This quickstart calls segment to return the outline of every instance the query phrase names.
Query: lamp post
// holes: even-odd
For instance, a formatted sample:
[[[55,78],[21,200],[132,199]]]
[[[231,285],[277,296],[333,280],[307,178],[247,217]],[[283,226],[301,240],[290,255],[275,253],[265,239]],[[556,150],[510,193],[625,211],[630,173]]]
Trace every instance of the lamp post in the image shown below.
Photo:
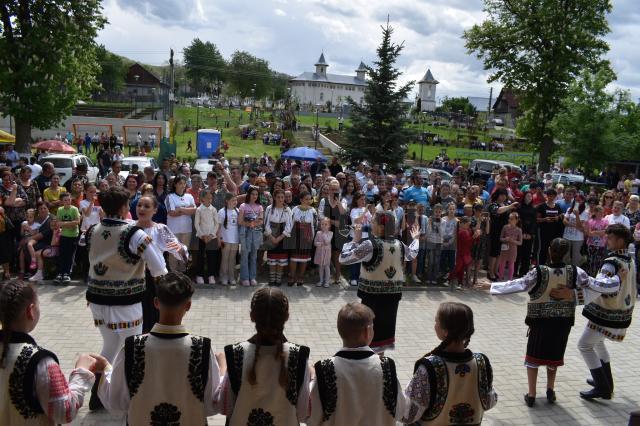
[[[315,132],[314,145],[314,149],[317,149],[317,146],[319,138],[319,110],[320,104],[316,104],[316,119]]]
[[[421,143],[420,160],[420,164],[422,167],[423,163],[423,151],[425,140],[424,126],[426,111],[422,111],[424,112],[421,112],[421,123],[422,127],[421,138]]]
[[[197,114],[196,129],[196,133],[199,129],[199,116],[200,102],[199,99],[196,106],[197,108]]]
[[[154,120],[156,119],[155,112],[155,102],[156,88],[151,88],[152,94],[152,119]]]

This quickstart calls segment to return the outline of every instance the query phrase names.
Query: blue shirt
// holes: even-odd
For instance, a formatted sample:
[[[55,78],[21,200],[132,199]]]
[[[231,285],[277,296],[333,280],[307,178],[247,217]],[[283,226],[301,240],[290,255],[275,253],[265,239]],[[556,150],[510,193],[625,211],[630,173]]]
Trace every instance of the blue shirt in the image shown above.
[[[417,203],[427,207],[429,202],[429,195],[427,189],[421,186],[417,187],[414,185],[404,190],[403,198],[405,203],[412,200]]]

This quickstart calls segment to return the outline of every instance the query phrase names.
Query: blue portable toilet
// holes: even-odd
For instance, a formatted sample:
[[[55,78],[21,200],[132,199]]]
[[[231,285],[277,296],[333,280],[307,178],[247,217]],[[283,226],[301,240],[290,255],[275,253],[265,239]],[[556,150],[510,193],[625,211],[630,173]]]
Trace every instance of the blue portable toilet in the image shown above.
[[[201,129],[197,131],[196,145],[196,149],[198,158],[210,158],[218,149],[220,145],[221,139],[221,134],[219,130],[213,129]]]

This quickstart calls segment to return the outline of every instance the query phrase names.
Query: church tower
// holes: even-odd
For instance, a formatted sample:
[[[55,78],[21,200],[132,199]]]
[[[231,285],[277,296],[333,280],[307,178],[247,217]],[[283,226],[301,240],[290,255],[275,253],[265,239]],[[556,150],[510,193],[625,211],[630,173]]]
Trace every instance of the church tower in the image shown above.
[[[361,61],[360,65],[359,65],[358,69],[355,70],[356,74],[356,78],[364,81],[365,79],[366,73],[367,71],[363,62]]]
[[[434,78],[429,68],[424,77],[418,82],[419,86],[419,97],[421,101],[421,111],[434,111],[436,107],[435,94],[436,96],[436,85],[440,83]]]
[[[326,73],[328,65],[325,60],[324,55],[322,52],[321,55],[315,65],[315,73],[320,76],[326,77]]]

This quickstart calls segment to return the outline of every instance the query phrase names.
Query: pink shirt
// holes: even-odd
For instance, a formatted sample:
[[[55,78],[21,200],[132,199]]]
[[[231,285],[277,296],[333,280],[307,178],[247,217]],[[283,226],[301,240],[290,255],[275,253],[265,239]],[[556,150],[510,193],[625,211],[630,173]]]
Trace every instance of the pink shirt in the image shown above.
[[[601,231],[606,229],[609,223],[605,218],[599,220],[595,219],[589,219],[587,222],[588,229],[591,231]],[[607,242],[606,236],[589,236],[587,239],[587,245],[605,247]]]

